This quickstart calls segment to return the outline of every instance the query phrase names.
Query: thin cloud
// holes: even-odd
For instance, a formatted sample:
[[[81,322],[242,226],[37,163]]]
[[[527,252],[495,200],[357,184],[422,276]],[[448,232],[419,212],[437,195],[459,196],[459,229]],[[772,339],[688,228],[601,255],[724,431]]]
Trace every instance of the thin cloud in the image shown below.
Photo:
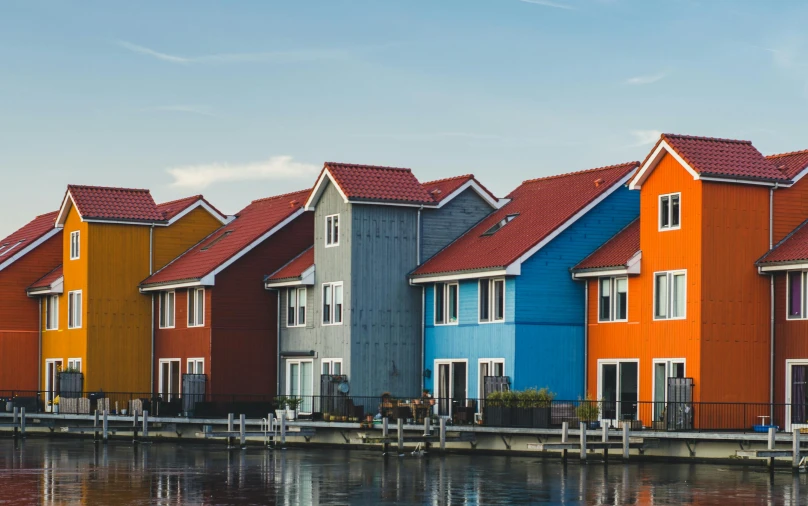
[[[173,178],[172,187],[188,189],[203,189],[217,183],[270,180],[297,180],[302,179],[311,180],[319,171],[319,166],[294,161],[292,156],[276,156],[264,161],[241,164],[216,163],[175,167],[166,170]]]
[[[313,61],[346,59],[351,55],[348,51],[341,49],[320,49],[242,53],[229,53],[194,56],[184,56],[166,53],[126,41],[118,40],[117,45],[134,53],[148,56],[152,58],[171,63],[183,65],[204,64],[246,63],[255,62],[292,63],[309,62]]]
[[[409,133],[376,133],[356,134],[357,137],[384,138],[399,140],[421,140],[444,139],[450,138],[467,139],[482,140],[501,139],[501,136],[490,134],[485,134],[469,132],[453,131],[447,131],[443,132]]]
[[[644,85],[651,84],[657,82],[661,80],[667,76],[667,72],[660,72],[660,73],[649,75],[645,75],[632,77],[626,80],[624,84],[631,85]]]
[[[634,137],[635,141],[630,147],[638,147],[653,144],[658,141],[663,132],[656,130],[633,130],[629,133]]]
[[[183,113],[195,115],[199,115],[209,117],[216,117],[216,115],[211,112],[210,108],[206,106],[190,105],[167,105],[163,106],[158,106],[145,108],[141,111],[148,112],[170,112]]]
[[[521,2],[536,5],[568,10],[578,10],[574,6],[549,0],[518,0]]]

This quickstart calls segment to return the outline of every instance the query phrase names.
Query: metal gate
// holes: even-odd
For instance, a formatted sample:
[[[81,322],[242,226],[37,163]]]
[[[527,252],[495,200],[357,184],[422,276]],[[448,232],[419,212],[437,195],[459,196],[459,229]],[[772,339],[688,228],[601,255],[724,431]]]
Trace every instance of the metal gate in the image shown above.
[[[61,372],[59,375],[59,391],[58,395],[62,398],[72,399],[77,398],[81,398],[83,394],[83,373],[79,372]]]
[[[182,408],[184,413],[193,413],[196,403],[204,401],[206,390],[206,374],[182,374]]]
[[[347,380],[347,375],[331,375],[321,374],[320,401],[319,411],[315,405],[314,410],[324,414],[343,415],[347,415],[347,396],[339,391],[339,385]]]
[[[492,392],[498,392],[509,391],[510,387],[510,378],[507,376],[484,376],[483,383],[484,390],[483,394],[483,398],[487,398]]]
[[[692,400],[693,384],[693,378],[676,378],[672,377],[668,379],[668,399],[666,411],[667,430],[689,430],[693,429],[693,419],[694,417]]]

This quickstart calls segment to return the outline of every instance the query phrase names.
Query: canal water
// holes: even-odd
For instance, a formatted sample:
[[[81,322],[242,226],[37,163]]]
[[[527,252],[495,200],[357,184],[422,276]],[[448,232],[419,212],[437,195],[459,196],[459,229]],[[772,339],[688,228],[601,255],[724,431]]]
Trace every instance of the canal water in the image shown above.
[[[808,482],[805,475],[793,476],[789,470],[779,470],[771,476],[764,468],[751,467],[654,463],[563,465],[559,460],[516,456],[451,455],[420,458],[409,455],[384,458],[377,452],[324,449],[295,449],[268,451],[255,447],[244,451],[226,451],[222,445],[191,443],[159,443],[138,447],[121,441],[97,446],[85,440],[53,440],[32,438],[25,441],[0,440],[0,504],[99,504],[103,505],[190,504],[263,504],[278,505],[405,504],[421,505],[536,504],[690,504],[707,505],[756,504],[805,504],[808,497]]]

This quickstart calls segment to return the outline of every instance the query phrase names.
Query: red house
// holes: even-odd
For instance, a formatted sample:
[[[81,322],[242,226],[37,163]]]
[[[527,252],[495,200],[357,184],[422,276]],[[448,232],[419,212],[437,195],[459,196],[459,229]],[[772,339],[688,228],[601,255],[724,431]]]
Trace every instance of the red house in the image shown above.
[[[54,228],[55,212],[39,216],[23,227],[0,241],[0,384],[5,390],[39,390],[38,368],[41,327],[38,315],[38,300],[28,297],[26,290],[29,286],[60,265],[62,253],[62,238],[61,229]],[[0,396],[11,395],[3,391]]]
[[[273,272],[311,246],[313,235],[313,213],[306,213],[303,209],[309,190],[254,201],[236,215],[232,221],[218,229],[143,282],[140,288],[142,293],[153,295],[155,320],[154,366],[155,392],[168,397],[182,392],[183,374],[204,375],[206,393],[211,401],[219,394],[232,394],[274,396],[277,390],[277,293],[264,290],[262,281],[267,272]]]

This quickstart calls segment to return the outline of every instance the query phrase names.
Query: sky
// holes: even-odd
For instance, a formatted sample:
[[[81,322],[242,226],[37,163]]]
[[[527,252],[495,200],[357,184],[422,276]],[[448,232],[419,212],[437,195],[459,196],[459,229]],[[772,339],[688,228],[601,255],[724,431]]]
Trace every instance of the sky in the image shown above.
[[[472,173],[500,197],[526,179],[643,159],[661,132],[748,139],[765,154],[808,149],[808,31],[808,1],[587,0],[215,1],[136,2],[4,0],[0,10],[0,238],[41,214],[58,209],[68,183],[149,188],[157,203],[201,193],[225,213],[235,213],[254,199],[310,187],[325,161],[409,167],[421,181]]]

